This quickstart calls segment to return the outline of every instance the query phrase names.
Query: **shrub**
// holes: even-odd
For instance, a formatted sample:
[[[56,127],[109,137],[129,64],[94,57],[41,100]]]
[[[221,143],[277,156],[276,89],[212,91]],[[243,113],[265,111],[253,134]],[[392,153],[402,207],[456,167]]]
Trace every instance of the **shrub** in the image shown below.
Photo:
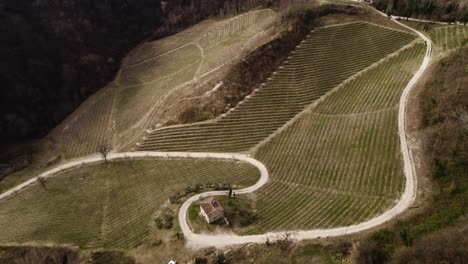
[[[220,253],[222,254],[218,254],[215,259],[214,262],[216,264],[223,264],[227,263],[224,254]]]
[[[171,213],[167,212],[158,217],[154,220],[155,222],[156,227],[159,229],[170,229],[173,227],[174,223],[174,217]]]
[[[195,264],[208,264],[208,260],[206,258],[197,256],[194,261]]]
[[[388,258],[388,257],[384,250],[378,246],[376,242],[371,240],[366,240],[361,242],[358,248],[358,253],[356,257],[356,263],[363,264],[384,263]]]
[[[468,228],[461,232],[453,228],[452,230],[440,231],[426,237],[420,240],[412,247],[405,247],[399,250],[394,255],[392,263],[468,263],[468,241],[465,237],[468,237]]]

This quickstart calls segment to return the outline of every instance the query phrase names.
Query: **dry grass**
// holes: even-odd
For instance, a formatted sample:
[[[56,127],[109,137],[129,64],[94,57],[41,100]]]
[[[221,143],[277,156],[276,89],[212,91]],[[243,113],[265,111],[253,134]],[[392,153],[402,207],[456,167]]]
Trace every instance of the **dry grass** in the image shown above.
[[[146,150],[175,151],[202,151],[237,152],[246,151],[253,147],[273,133],[306,107],[352,75],[376,62],[414,39],[414,35],[404,33],[366,23],[358,22],[327,28],[322,28],[312,31],[310,35],[268,81],[244,101],[239,103],[235,109],[213,122],[161,129],[149,134],[139,149]]]
[[[157,159],[153,160],[117,161],[106,164],[99,164],[68,171],[47,180],[47,192],[38,183],[0,203],[0,225],[5,228],[0,229],[0,243],[34,243],[69,244],[87,248],[130,248],[142,242],[151,227],[152,217],[170,197],[195,184],[220,183],[232,184],[238,186],[250,186],[258,179],[259,173],[255,167],[242,163],[221,160],[173,159]]]

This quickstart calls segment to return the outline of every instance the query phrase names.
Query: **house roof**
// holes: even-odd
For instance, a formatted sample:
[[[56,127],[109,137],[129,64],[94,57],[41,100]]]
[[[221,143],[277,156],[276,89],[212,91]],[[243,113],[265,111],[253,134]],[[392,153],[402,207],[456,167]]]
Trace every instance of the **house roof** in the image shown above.
[[[225,212],[223,208],[217,200],[213,197],[210,197],[200,202],[200,206],[206,214],[210,217],[213,215],[221,212],[221,213]]]

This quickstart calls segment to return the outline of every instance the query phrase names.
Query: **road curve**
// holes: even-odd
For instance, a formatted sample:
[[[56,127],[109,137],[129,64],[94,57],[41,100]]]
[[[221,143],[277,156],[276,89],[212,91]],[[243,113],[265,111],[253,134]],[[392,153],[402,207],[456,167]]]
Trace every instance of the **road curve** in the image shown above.
[[[165,158],[198,158],[229,159],[247,162],[256,167],[257,167],[260,172],[260,178],[255,184],[247,188],[235,191],[240,194],[252,192],[258,189],[268,181],[269,176],[266,167],[258,161],[243,154],[233,153],[210,153],[188,152],[165,152],[143,151],[137,152],[108,153],[107,160],[124,160],[128,159],[156,157]],[[105,161],[101,154],[96,154],[94,155],[86,156],[64,164],[47,171],[1,194],[0,195],[0,201],[26,188],[37,181],[37,178],[41,177],[46,179],[57,175],[61,172],[70,169],[79,167],[83,165],[93,164]]]
[[[431,40],[422,33],[393,19],[391,20],[416,33],[426,42],[427,47],[425,56],[420,67],[413,77],[406,86],[400,98],[398,118],[398,131],[400,139],[401,149],[404,165],[404,173],[406,181],[404,192],[395,206],[389,209],[382,214],[365,222],[349,226],[327,229],[306,230],[275,232],[257,235],[251,235],[241,236],[233,234],[194,234],[188,226],[186,212],[191,203],[204,196],[222,195],[226,195],[226,192],[212,192],[202,193],[192,197],[183,203],[179,211],[179,221],[188,246],[193,248],[214,247],[220,248],[233,245],[249,243],[263,243],[267,240],[272,241],[279,239],[288,233],[292,239],[299,240],[313,239],[323,237],[336,237],[359,232],[373,228],[383,224],[389,221],[410,207],[416,198],[417,188],[417,180],[415,174],[414,164],[408,143],[405,129],[406,127],[406,110],[409,94],[412,89],[425,72],[431,60],[432,50],[432,45]],[[385,16],[382,12],[378,12]]]
[[[289,233],[292,239],[299,240],[312,239],[322,237],[335,237],[359,232],[382,225],[407,209],[414,201],[416,197],[416,180],[414,166],[405,131],[406,123],[406,109],[409,93],[426,70],[431,60],[432,46],[430,39],[420,32],[394,20],[397,23],[413,31],[426,41],[427,48],[423,63],[405,88],[400,99],[399,105],[398,128],[404,165],[404,173],[406,180],[405,188],[403,193],[396,205],[377,217],[362,223],[349,226],[327,229],[305,230],[265,233],[267,234],[241,236],[234,234],[196,234],[192,232],[187,221],[187,210],[190,204],[202,197],[220,195],[227,195],[226,191],[212,191],[199,194],[191,197],[182,204],[179,210],[178,219],[180,227],[188,246],[193,248],[214,247],[222,248],[228,246],[249,243],[264,243],[268,238],[271,242]],[[260,162],[243,154],[231,153],[167,152],[140,152],[111,153],[107,156],[109,160],[155,157],[169,158],[173,157],[229,159],[247,162],[257,167],[260,172],[260,178],[254,185],[244,189],[236,190],[236,194],[244,194],[254,192],[267,183],[269,176],[266,167]],[[81,158],[59,166],[21,184],[0,195],[0,201],[35,183],[38,177],[52,177],[63,170],[104,161],[101,155],[93,155]]]

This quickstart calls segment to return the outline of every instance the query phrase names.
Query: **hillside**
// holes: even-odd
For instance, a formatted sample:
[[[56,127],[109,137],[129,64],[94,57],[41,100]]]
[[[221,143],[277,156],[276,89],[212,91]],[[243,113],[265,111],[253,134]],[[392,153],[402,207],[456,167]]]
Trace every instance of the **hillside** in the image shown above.
[[[468,226],[467,218],[468,212],[468,190],[467,182],[468,168],[467,164],[468,156],[467,122],[468,96],[466,67],[468,55],[467,45],[455,50],[434,63],[430,77],[423,82],[415,95],[413,108],[416,113],[412,135],[421,137],[422,165],[419,170],[424,173],[421,178],[428,178],[430,185],[423,184],[420,188],[425,191],[421,196],[421,202],[415,206],[415,211],[408,217],[400,220],[397,224],[379,231],[366,238],[362,242],[358,259],[360,263],[390,262],[395,263],[411,263],[417,261],[438,263],[455,261],[466,262],[468,255],[466,251],[467,243],[465,238]]]
[[[163,15],[159,1],[117,1],[113,2],[77,1],[61,1],[57,2],[37,1],[15,1],[6,0],[0,6],[0,15],[1,21],[0,32],[3,40],[0,44],[2,59],[0,63],[0,78],[4,86],[1,90],[0,117],[0,136],[2,144],[41,137],[73,111],[83,101],[111,80],[117,72],[122,57],[135,45],[151,35],[152,31],[163,24]]]
[[[0,230],[0,263],[17,259],[25,262],[90,263],[166,263],[170,258],[182,263],[348,263],[403,263],[434,259],[438,262],[465,262],[464,241],[456,242],[466,231],[466,69],[468,31],[466,26],[400,20],[378,12],[369,5],[354,2],[290,3],[280,2],[270,8],[257,7],[245,12],[237,13],[255,6],[257,1],[226,3],[221,7],[214,0],[210,9],[199,16],[190,13],[208,3],[185,6],[177,2],[160,4],[166,20],[152,30],[152,36],[136,46],[123,57],[113,80],[94,93],[35,145],[36,153],[30,157],[31,166],[10,174],[0,182],[0,225],[9,227]],[[198,213],[200,200],[217,195],[226,215],[211,225]],[[395,5],[391,11],[403,12],[399,1],[392,1]],[[448,244],[448,248],[437,246],[428,239]],[[203,19],[214,11],[218,16]]]
[[[377,0],[369,1],[365,0],[371,3],[378,9],[388,14],[401,16],[405,17],[422,18],[438,21],[451,22],[459,21],[465,24],[468,22],[468,1],[464,0]]]
[[[258,1],[220,1],[178,0],[166,2],[162,5],[160,0],[150,1],[80,1],[72,0],[53,2],[43,1],[7,0],[0,3],[0,32],[3,40],[0,44],[2,59],[0,63],[0,79],[4,86],[0,95],[0,146],[41,138],[68,116],[84,101],[115,78],[122,60],[133,47],[146,40],[156,40],[176,33],[207,18],[214,16],[230,16],[259,5]]]
[[[0,205],[0,222],[3,227],[16,222],[13,228],[0,232],[0,243],[21,243],[34,241],[38,243],[69,244],[85,248],[107,248],[126,249],[134,247],[143,241],[150,231],[157,232],[154,222],[158,214],[163,214],[169,205],[164,205],[170,197],[189,188],[210,188],[211,184],[242,187],[251,185],[258,179],[258,171],[252,165],[227,160],[167,159],[143,159],[137,160],[117,160],[107,164],[103,163],[93,164],[76,169],[59,173],[45,182],[45,188],[38,184],[20,193],[14,197],[3,199]],[[29,209],[17,210],[27,202]]]
[[[270,29],[277,13],[267,9],[247,13],[227,20],[209,20],[162,40],[144,43],[127,56],[115,81],[94,95],[48,135],[62,151],[61,155],[66,159],[96,153],[100,145],[105,144],[117,150],[134,145],[134,141],[148,129],[165,124],[175,118],[166,115],[169,107],[186,98],[209,92],[219,81],[220,76],[237,60],[241,59],[243,55],[242,51],[246,52],[261,45],[270,34],[264,32]]]

